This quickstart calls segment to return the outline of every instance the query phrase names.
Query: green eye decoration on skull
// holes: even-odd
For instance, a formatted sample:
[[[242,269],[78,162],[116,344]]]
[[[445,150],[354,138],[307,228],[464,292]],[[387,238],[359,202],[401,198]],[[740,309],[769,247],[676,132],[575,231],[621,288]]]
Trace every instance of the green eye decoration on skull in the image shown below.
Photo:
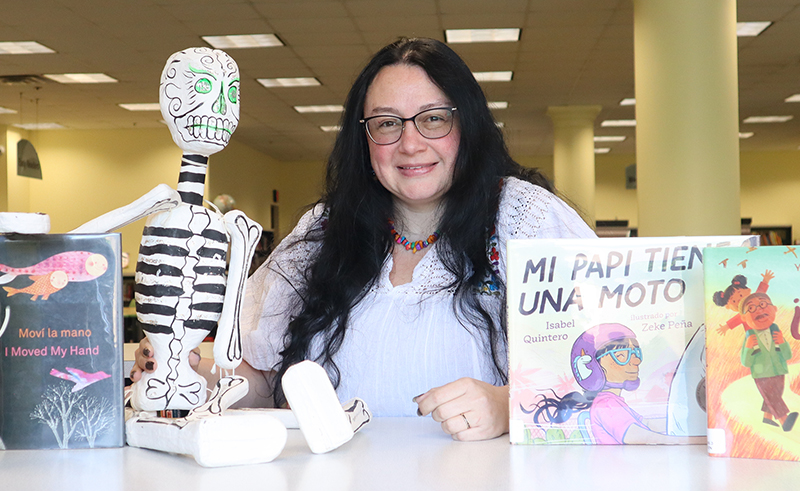
[[[228,98],[231,103],[237,103],[237,99],[238,93],[237,87],[233,86],[229,88],[228,93]]]
[[[206,78],[202,78],[195,83],[195,90],[199,93],[204,94],[209,93],[212,89],[212,83]]]

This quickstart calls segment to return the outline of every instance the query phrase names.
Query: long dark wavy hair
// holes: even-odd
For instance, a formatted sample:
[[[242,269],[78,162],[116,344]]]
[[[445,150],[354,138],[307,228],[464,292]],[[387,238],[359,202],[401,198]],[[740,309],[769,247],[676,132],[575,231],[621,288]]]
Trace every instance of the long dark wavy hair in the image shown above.
[[[288,367],[309,357],[312,338],[323,348],[315,360],[326,368],[335,387],[340,383],[340,374],[333,359],[343,342],[351,312],[378,278],[382,265],[394,245],[386,220],[393,217],[393,197],[374,177],[365,130],[359,120],[364,117],[364,103],[368,88],[380,70],[387,66],[401,64],[421,67],[457,108],[460,139],[451,187],[443,196],[439,229],[441,237],[435,250],[447,270],[458,279],[446,288],[455,290],[453,310],[465,328],[481,330],[487,334],[487,353],[492,354],[498,382],[506,383],[507,377],[501,363],[506,337],[504,312],[487,312],[480,302],[477,287],[492,270],[487,254],[487,241],[497,216],[502,178],[510,176],[519,177],[552,191],[552,186],[538,170],[524,168],[511,159],[503,137],[488,107],[483,91],[462,59],[444,43],[432,39],[402,38],[380,50],[357,77],[347,98],[339,132],[327,164],[325,188],[321,201],[327,210],[327,215],[300,240],[321,244],[317,255],[306,272],[304,285],[297,285],[300,304],[286,334],[273,397],[278,406],[285,401],[279,381]],[[501,293],[506,296],[502,279],[496,278]],[[496,326],[492,316],[502,319],[502,326]]]

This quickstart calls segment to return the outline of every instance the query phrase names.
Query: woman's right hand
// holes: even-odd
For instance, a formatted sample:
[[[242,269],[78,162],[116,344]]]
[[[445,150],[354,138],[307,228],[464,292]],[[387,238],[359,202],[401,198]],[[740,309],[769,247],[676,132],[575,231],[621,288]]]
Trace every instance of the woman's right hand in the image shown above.
[[[141,379],[143,372],[151,373],[157,369],[157,362],[155,358],[153,347],[146,336],[140,341],[139,346],[135,352],[135,362],[130,375],[131,381],[136,382]],[[201,358],[199,346],[190,352],[188,360],[191,367],[197,371]]]
[[[139,346],[135,352],[135,362],[130,374],[130,379],[134,382],[139,381],[142,377],[142,373],[145,372],[151,373],[156,369],[157,365],[156,361],[153,355],[153,348],[146,336],[140,341]]]

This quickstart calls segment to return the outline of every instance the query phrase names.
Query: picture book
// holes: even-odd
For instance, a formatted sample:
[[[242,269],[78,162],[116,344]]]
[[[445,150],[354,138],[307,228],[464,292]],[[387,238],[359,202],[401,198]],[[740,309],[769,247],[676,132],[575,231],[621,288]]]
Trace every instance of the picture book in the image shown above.
[[[0,235],[0,449],[85,448],[118,447],[123,445],[122,309],[121,295],[120,240],[119,234],[85,235],[9,235]]]
[[[796,246],[763,246],[755,247],[707,249],[704,254],[707,358],[708,450],[712,456],[800,461],[800,424],[797,420],[800,409],[800,256]]]
[[[737,246],[757,243],[756,237],[740,236],[691,237],[509,240],[507,291],[510,403],[510,442],[516,444],[565,444],[705,443],[706,427],[704,377],[703,249],[709,246]]]

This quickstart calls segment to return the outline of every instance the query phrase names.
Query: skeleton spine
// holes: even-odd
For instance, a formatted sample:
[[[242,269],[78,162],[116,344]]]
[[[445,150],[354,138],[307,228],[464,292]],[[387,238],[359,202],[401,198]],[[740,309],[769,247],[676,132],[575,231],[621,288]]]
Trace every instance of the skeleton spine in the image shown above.
[[[208,157],[200,155],[190,155],[184,154],[182,158],[181,168],[177,190],[180,195],[183,202],[189,204],[202,206]]]

